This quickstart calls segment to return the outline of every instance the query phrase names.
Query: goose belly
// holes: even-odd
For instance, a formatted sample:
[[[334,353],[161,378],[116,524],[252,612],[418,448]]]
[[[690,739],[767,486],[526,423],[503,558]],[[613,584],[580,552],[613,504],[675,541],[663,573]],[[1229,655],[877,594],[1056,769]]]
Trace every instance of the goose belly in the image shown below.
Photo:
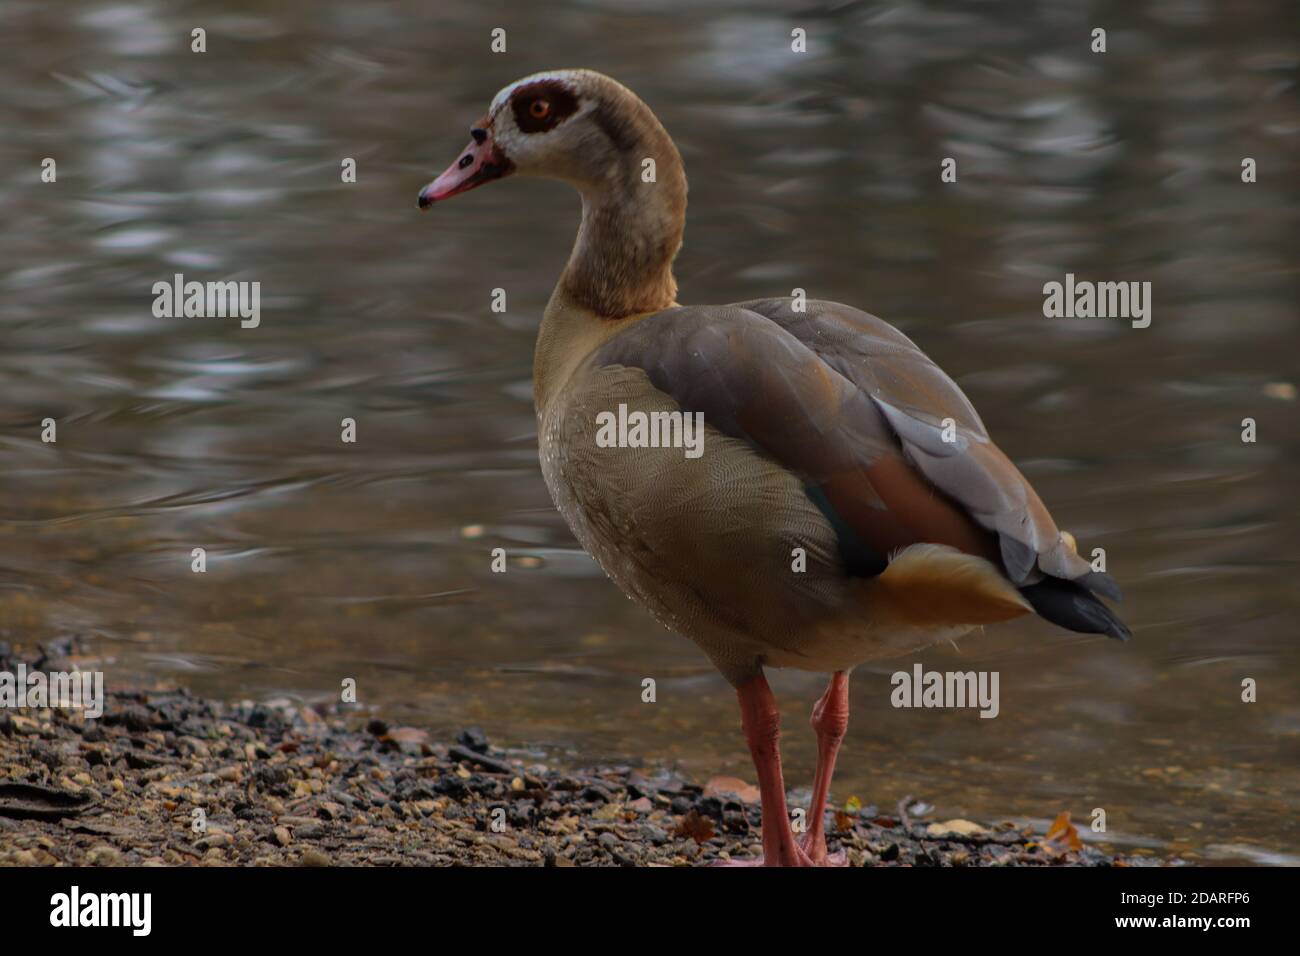
[[[872,622],[868,583],[845,575],[832,527],[805,492],[801,480],[745,443],[704,425],[701,455],[690,459],[680,447],[630,447],[601,441],[598,414],[618,408],[607,392],[598,398],[582,392],[538,415],[541,469],[556,506],[581,544],[626,595],[646,608],[665,626],[695,641],[727,677],[739,679],[761,664],[821,671],[844,669],[869,659],[902,653],[952,637],[962,629],[880,627]],[[677,407],[665,395],[641,393],[635,396],[637,409],[672,411]]]

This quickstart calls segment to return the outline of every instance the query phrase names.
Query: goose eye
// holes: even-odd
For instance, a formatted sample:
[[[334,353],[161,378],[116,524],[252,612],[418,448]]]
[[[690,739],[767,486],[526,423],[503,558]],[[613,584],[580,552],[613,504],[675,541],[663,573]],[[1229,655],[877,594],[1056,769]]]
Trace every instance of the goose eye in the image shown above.
[[[529,113],[533,118],[540,119],[544,119],[551,113],[551,106],[548,101],[539,99],[531,102],[529,106]]]

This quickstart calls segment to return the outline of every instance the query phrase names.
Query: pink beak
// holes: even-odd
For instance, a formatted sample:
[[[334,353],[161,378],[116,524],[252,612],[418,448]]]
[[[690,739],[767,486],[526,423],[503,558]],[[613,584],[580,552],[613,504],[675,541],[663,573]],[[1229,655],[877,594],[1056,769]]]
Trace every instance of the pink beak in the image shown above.
[[[513,164],[496,147],[489,133],[485,129],[477,128],[472,131],[473,139],[458,159],[433,181],[421,189],[418,198],[418,208],[426,209],[435,203],[475,188],[487,182],[504,177],[513,171]]]

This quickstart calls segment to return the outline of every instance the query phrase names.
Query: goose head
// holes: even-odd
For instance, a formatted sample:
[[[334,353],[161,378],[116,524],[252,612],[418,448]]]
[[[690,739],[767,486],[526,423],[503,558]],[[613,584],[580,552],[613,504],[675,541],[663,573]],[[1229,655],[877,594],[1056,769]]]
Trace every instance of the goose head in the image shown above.
[[[532,74],[507,86],[495,95],[486,113],[471,127],[471,140],[447,170],[419,191],[418,204],[422,210],[487,183],[516,174],[562,180],[576,187],[583,199],[583,218],[574,248],[556,291],[599,318],[619,318],[664,308],[675,302],[676,286],[671,264],[681,244],[685,215],[687,184],[676,145],[647,105],[626,87],[595,71],[575,69]]]
[[[588,70],[564,70],[534,74],[511,83],[496,94],[485,115],[472,126],[470,142],[448,169],[420,191],[418,203],[422,209],[511,174],[542,177],[567,181],[585,193],[615,185],[636,171],[632,167],[667,144],[677,158],[669,138],[647,106],[629,90],[608,77]]]
[[[592,115],[599,104],[578,72],[559,73],[539,73],[511,84],[495,95],[487,112],[469,131],[469,143],[444,173],[420,191],[420,209],[425,209],[437,203],[514,173],[564,179],[594,176],[602,156],[590,156]]]

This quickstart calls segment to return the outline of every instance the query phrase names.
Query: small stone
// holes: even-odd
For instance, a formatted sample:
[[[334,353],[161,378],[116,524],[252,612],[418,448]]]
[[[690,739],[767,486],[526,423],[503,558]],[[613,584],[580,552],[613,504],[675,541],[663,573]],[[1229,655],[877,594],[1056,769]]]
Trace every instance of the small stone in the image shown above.
[[[125,709],[122,715],[122,721],[131,733],[146,733],[150,728],[150,713],[142,707],[134,705]]]
[[[207,851],[214,848],[226,847],[232,845],[234,841],[231,835],[222,831],[212,831],[206,836],[195,842],[195,849],[201,851]]]
[[[116,866],[121,864],[121,852],[110,845],[98,845],[90,850],[87,854],[85,860],[86,865],[97,866]]]
[[[40,726],[38,722],[22,715],[14,715],[10,718],[13,733],[31,736],[39,735],[40,731]]]
[[[470,727],[463,730],[458,737],[458,742],[469,749],[481,754],[487,754],[489,747],[489,741],[483,730],[477,727]]]
[[[299,865],[307,867],[327,867],[331,865],[331,861],[328,855],[318,849],[310,848],[303,853],[299,861]]]
[[[273,832],[275,840],[281,847],[287,847],[292,843],[293,839],[291,834],[288,828],[283,826],[276,826]]]

